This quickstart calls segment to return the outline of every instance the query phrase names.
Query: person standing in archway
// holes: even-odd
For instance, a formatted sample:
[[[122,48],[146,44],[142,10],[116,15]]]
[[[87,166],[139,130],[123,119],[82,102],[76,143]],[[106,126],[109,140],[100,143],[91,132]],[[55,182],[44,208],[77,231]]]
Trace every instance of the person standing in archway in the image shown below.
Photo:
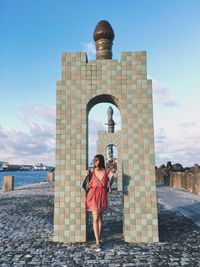
[[[164,169],[164,173],[163,177],[164,181],[164,184],[170,186],[170,173],[173,167],[171,163],[171,161],[170,161],[166,163],[168,164],[167,165]]]
[[[103,212],[107,209],[108,205],[108,198],[107,193],[109,189],[109,179],[112,175],[113,176],[112,172],[109,173],[105,168],[105,163],[103,155],[99,154],[94,157],[94,167],[91,171],[91,179],[89,183],[89,191],[87,194],[85,203],[86,211],[91,212],[92,212],[93,224],[93,229],[96,242],[95,250],[97,251],[97,252],[101,250],[100,238],[103,225]],[[90,171],[87,171],[87,176],[89,172]]]

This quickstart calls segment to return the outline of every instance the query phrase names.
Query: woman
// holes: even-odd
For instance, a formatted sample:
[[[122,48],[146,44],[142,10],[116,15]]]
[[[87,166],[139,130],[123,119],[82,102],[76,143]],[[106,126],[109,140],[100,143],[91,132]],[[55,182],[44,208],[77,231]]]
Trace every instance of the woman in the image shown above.
[[[107,178],[111,175],[109,173],[105,168],[105,164],[103,155],[99,154],[94,157],[94,167],[91,171],[92,175],[91,179],[89,183],[89,187],[90,189],[86,197],[86,203],[85,201],[86,210],[90,212],[92,212],[93,222],[93,229],[96,241],[96,251],[100,251],[101,249],[100,242],[100,238],[101,232],[103,225],[103,212],[107,209],[108,203],[107,191],[109,187],[109,178]],[[87,173],[88,175],[88,170]]]

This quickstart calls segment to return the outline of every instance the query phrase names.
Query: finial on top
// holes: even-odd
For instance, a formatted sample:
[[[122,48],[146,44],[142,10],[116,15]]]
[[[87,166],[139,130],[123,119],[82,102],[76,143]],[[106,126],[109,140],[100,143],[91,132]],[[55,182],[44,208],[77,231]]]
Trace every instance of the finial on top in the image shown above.
[[[95,31],[94,29],[93,37],[95,41],[96,45],[96,59],[112,59],[112,42],[114,39],[114,32],[109,22],[105,20],[101,20],[96,26]]]

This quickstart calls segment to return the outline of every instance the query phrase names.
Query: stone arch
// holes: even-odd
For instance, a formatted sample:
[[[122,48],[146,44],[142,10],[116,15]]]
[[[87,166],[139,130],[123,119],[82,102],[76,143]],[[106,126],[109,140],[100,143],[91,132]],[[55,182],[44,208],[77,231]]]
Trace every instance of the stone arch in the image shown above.
[[[108,40],[102,39],[101,24],[100,22],[95,40],[98,48],[97,59],[88,62],[86,52],[67,52],[62,54],[62,75],[61,80],[57,82],[56,119],[56,156],[54,222],[54,240],[60,242],[86,242],[86,227],[85,194],[80,188],[87,165],[88,113],[92,106],[106,98],[111,103],[115,104],[119,108],[121,116],[121,149],[124,205],[123,224],[123,233],[126,242],[149,243],[158,241],[157,208],[155,180],[153,119],[152,88],[152,81],[147,79],[146,56],[146,51],[130,52],[122,52],[120,61],[112,60],[112,54],[110,50],[114,36],[114,32],[105,31],[106,38],[111,38]],[[103,20],[103,24],[108,23]]]
[[[97,95],[93,97],[93,98],[88,101],[87,106],[87,114],[89,114],[89,112],[92,108],[93,107],[98,104],[105,102],[110,103],[114,105],[120,110],[119,105],[119,100],[114,96],[110,94],[99,94],[101,95]]]

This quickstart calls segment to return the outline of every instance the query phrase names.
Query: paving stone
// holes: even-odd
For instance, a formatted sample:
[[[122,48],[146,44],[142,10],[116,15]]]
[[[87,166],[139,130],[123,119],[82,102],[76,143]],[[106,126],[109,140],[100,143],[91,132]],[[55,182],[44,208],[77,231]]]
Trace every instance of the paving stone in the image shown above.
[[[97,254],[92,248],[94,241],[91,216],[89,217],[88,234],[89,238],[87,243],[67,244],[52,242],[53,230],[53,207],[54,203],[53,194],[54,183],[46,184],[45,183],[4,193],[0,193],[0,266],[33,267],[37,266],[48,267],[76,267],[83,266],[94,267],[108,266],[110,267],[153,266],[177,266],[200,267],[200,228],[177,212],[173,211],[165,210],[164,206],[158,204],[158,211],[159,232],[160,242],[153,244],[129,244],[124,241],[122,233],[123,224],[122,217],[122,193],[114,191],[109,194],[109,208],[104,217],[105,223],[102,236],[103,242],[103,250]]]

